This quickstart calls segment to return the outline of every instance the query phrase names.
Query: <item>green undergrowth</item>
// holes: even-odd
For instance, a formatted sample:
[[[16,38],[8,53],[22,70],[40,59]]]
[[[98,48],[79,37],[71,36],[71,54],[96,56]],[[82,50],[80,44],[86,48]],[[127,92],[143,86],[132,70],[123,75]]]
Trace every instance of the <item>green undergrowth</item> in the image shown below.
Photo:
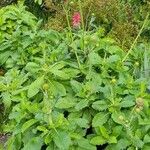
[[[40,150],[44,145],[47,150],[96,150],[96,146],[107,144],[105,150],[123,150],[121,149],[135,150],[140,149],[145,150],[149,150],[150,144],[150,111],[149,107],[150,103],[149,79],[150,53],[148,43],[139,43],[134,46],[128,57],[126,52],[118,46],[114,40],[108,37],[105,37],[99,29],[87,32],[80,30],[73,32],[64,31],[63,34],[53,30],[47,31],[40,29],[40,23],[31,13],[27,12],[23,6],[9,6],[0,10],[0,47],[0,64],[1,68],[0,85],[0,104],[4,106],[4,113],[9,115],[6,122],[0,125],[2,132],[11,134],[6,144],[7,150]]]

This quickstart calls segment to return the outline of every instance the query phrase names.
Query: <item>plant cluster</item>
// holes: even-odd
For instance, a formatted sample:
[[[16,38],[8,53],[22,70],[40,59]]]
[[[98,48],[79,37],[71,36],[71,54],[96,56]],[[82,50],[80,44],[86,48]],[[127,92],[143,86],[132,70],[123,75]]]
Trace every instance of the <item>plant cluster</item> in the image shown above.
[[[8,119],[1,126],[3,133],[11,133],[6,145],[6,149],[11,150],[39,150],[44,147],[47,150],[94,150],[101,145],[105,145],[107,150],[120,150],[124,149],[133,150],[137,149],[148,150],[150,146],[150,108],[149,80],[150,52],[147,45],[139,44],[133,49],[128,57],[125,51],[118,46],[115,41],[110,38],[104,36],[102,30],[91,31],[83,33],[81,29],[74,33],[70,32],[59,33],[56,31],[50,30],[46,31],[39,28],[39,23],[35,16],[25,10],[24,6],[9,6],[0,10],[0,46],[0,63],[1,67],[0,86],[0,104],[4,106],[4,113],[8,115]]]
[[[149,78],[150,52],[147,45],[141,43],[134,47],[128,56],[124,50],[120,48],[112,38],[105,37],[101,29],[86,32],[78,29],[74,33],[70,31],[61,33],[51,30],[46,31],[39,28],[40,22],[38,22],[35,16],[25,10],[24,6],[9,6],[0,10],[0,46],[0,64],[1,68],[0,85],[0,104],[4,105],[4,112],[9,116],[7,121],[1,127],[4,133],[10,133],[10,137],[6,145],[6,150],[39,150],[43,148],[47,150],[57,149],[58,150],[96,150],[96,147],[106,144],[106,150],[120,150],[124,149],[133,150],[138,149],[149,150],[150,144],[150,96],[148,87],[149,83]]]

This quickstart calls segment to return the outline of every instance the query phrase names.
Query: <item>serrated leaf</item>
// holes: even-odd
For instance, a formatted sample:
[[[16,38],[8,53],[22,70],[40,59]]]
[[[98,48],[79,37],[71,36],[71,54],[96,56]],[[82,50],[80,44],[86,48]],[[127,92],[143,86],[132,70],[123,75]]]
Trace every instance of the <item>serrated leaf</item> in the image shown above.
[[[38,137],[33,137],[35,138],[30,139],[28,143],[26,144],[22,150],[35,150],[33,149],[37,150],[41,150],[41,148],[43,144],[42,138]]]
[[[68,150],[70,145],[71,145],[71,141],[70,137],[66,132],[62,131],[61,131],[57,133],[56,133],[53,139],[54,139],[54,141],[57,147],[61,149],[62,150]]]
[[[54,143],[53,142],[49,142],[51,143],[48,143],[48,148],[47,146],[46,150],[56,150],[56,147]]]
[[[2,101],[4,104],[5,108],[9,108],[10,107],[12,102],[11,101],[11,96],[9,92],[4,92],[0,95],[2,96]]]
[[[121,59],[120,58],[118,55],[111,55],[107,60],[108,63],[112,63],[117,62]]]
[[[48,131],[46,127],[42,126],[37,126],[37,130],[47,133]]]
[[[1,83],[0,84],[0,92],[5,91],[7,88],[5,84]]]
[[[25,68],[28,72],[35,73],[37,73],[40,69],[40,68],[39,64],[38,64],[34,62],[28,62]]]
[[[112,144],[113,143],[117,143],[117,140],[115,136],[110,136],[108,140],[108,143]]]
[[[80,71],[76,69],[70,68],[65,68],[63,69],[64,73],[66,73],[67,74],[69,79],[71,78],[75,78],[77,75],[78,73],[79,75]]]
[[[52,65],[49,70],[52,74],[56,76],[65,80],[65,79],[69,79],[70,78],[68,74],[63,70],[63,68],[65,65],[65,63],[63,62],[59,62],[59,63]]]
[[[89,62],[93,65],[101,64],[102,60],[100,56],[96,53],[95,52],[91,52],[88,57],[89,57]]]
[[[71,83],[70,81],[73,91],[76,93],[80,92],[82,89],[82,84],[80,82],[73,80],[71,80]]]
[[[150,143],[150,137],[147,133],[144,137],[144,143]]]
[[[30,98],[36,95],[39,91],[41,87],[44,82],[44,76],[38,78],[32,83],[31,84],[29,87],[28,92],[28,97]]]
[[[78,125],[79,126],[82,128],[88,128],[89,127],[88,122],[88,120],[84,118],[79,118],[75,120],[77,121],[76,122]]]
[[[113,129],[113,133],[112,134],[116,137],[118,137],[121,133],[123,127],[121,126],[115,126]]]
[[[139,137],[135,136],[133,140],[133,145],[138,148],[142,148],[144,144],[144,143]]]
[[[45,141],[44,139],[45,144],[48,144],[52,142],[53,138],[51,134],[47,134],[45,137]]]
[[[104,126],[101,126],[100,129],[101,133],[104,138],[109,139],[109,136],[107,130]]]
[[[92,107],[96,110],[102,111],[107,109],[108,107],[108,105],[106,101],[104,100],[99,100],[101,101],[97,101],[92,104]]]
[[[7,51],[3,53],[0,53],[0,65],[2,65],[6,62],[10,55],[10,51]]]
[[[65,96],[66,94],[66,90],[63,84],[60,83],[56,81],[52,81],[51,80],[49,89],[54,96]]]
[[[91,144],[96,145],[102,145],[106,143],[107,142],[106,139],[101,136],[96,136],[92,138],[90,142]]]
[[[131,107],[135,105],[135,102],[134,101],[129,99],[130,100],[125,100],[121,101],[120,105],[122,108],[126,108]]]
[[[120,118],[119,120],[120,116],[125,118],[123,113],[118,112],[116,113],[112,113],[111,117],[113,120],[115,122],[119,124],[122,124],[123,122]]]
[[[55,106],[56,108],[63,109],[70,108],[74,106],[75,106],[76,103],[74,98],[72,97],[63,97],[65,98],[60,98],[57,102]]]
[[[131,143],[126,139],[123,138],[119,140],[116,145],[116,149],[119,150],[126,149]]]
[[[36,123],[37,123],[37,120],[35,119],[31,119],[27,121],[23,124],[21,131],[22,131],[22,134],[24,132],[29,128]]]
[[[77,141],[79,146],[80,147],[85,150],[96,150],[96,147],[94,145],[90,144],[89,140],[87,139],[81,138],[81,139]]]
[[[80,110],[88,106],[88,100],[84,99],[82,100],[78,103],[77,104],[75,107],[76,110]]]
[[[95,127],[99,127],[106,123],[109,117],[109,114],[108,113],[100,112],[101,113],[97,113],[94,117],[92,122],[92,126]]]

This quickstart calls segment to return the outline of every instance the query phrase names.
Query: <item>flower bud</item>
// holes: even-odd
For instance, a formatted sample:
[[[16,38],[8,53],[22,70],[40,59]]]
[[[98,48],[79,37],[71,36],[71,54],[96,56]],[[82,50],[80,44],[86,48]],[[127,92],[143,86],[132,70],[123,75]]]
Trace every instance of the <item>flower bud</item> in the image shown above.
[[[137,107],[142,107],[142,109],[144,105],[144,101],[142,97],[141,99],[140,97],[136,99],[136,103]]]
[[[139,67],[137,66],[139,66],[139,62],[135,62],[135,66]]]
[[[125,120],[123,119],[125,118],[121,115],[117,118],[121,121]]]
[[[46,82],[44,85],[43,83],[43,88],[45,91],[49,89],[49,86]]]

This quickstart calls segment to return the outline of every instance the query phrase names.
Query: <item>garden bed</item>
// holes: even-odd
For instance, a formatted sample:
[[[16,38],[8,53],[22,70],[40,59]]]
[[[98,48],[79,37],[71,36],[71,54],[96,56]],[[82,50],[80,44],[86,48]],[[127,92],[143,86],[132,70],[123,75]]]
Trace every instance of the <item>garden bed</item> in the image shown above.
[[[60,12],[66,20],[60,30],[53,29],[52,25],[45,29],[45,19],[43,22],[34,15],[30,7],[26,8],[27,1],[13,5],[8,6],[0,9],[0,33],[0,111],[2,112],[0,117],[1,125],[0,144],[5,145],[7,150],[103,150],[135,150],[139,149],[144,150],[149,150],[150,146],[150,95],[149,91],[150,79],[150,43],[147,35],[144,31],[149,31],[149,12],[144,15],[137,17],[136,11],[140,8],[148,9],[147,2],[140,3],[136,3],[139,7],[135,11],[133,16],[134,23],[137,29],[135,34],[129,35],[130,31],[124,36],[117,38],[117,34],[122,35],[124,28],[116,34],[117,30],[114,29],[116,21],[110,16],[105,15],[103,19],[97,14],[86,13],[86,5],[92,1],[87,2],[78,0],[80,1],[67,1],[60,3],[55,1],[55,8],[61,8]],[[121,11],[120,6],[124,6],[125,10],[130,6],[135,6],[135,2],[131,1],[127,3],[118,0],[116,5],[110,9],[113,13]],[[108,8],[112,1],[108,0],[104,3],[96,2],[98,8]],[[116,18],[121,25],[127,18],[121,13]],[[57,20],[57,15],[58,9],[51,13],[51,17]],[[38,6],[43,8],[42,0],[36,1]],[[94,11],[95,6],[92,5],[90,9]],[[145,14],[145,10],[142,9],[141,12]],[[86,19],[85,14],[89,14]]]

